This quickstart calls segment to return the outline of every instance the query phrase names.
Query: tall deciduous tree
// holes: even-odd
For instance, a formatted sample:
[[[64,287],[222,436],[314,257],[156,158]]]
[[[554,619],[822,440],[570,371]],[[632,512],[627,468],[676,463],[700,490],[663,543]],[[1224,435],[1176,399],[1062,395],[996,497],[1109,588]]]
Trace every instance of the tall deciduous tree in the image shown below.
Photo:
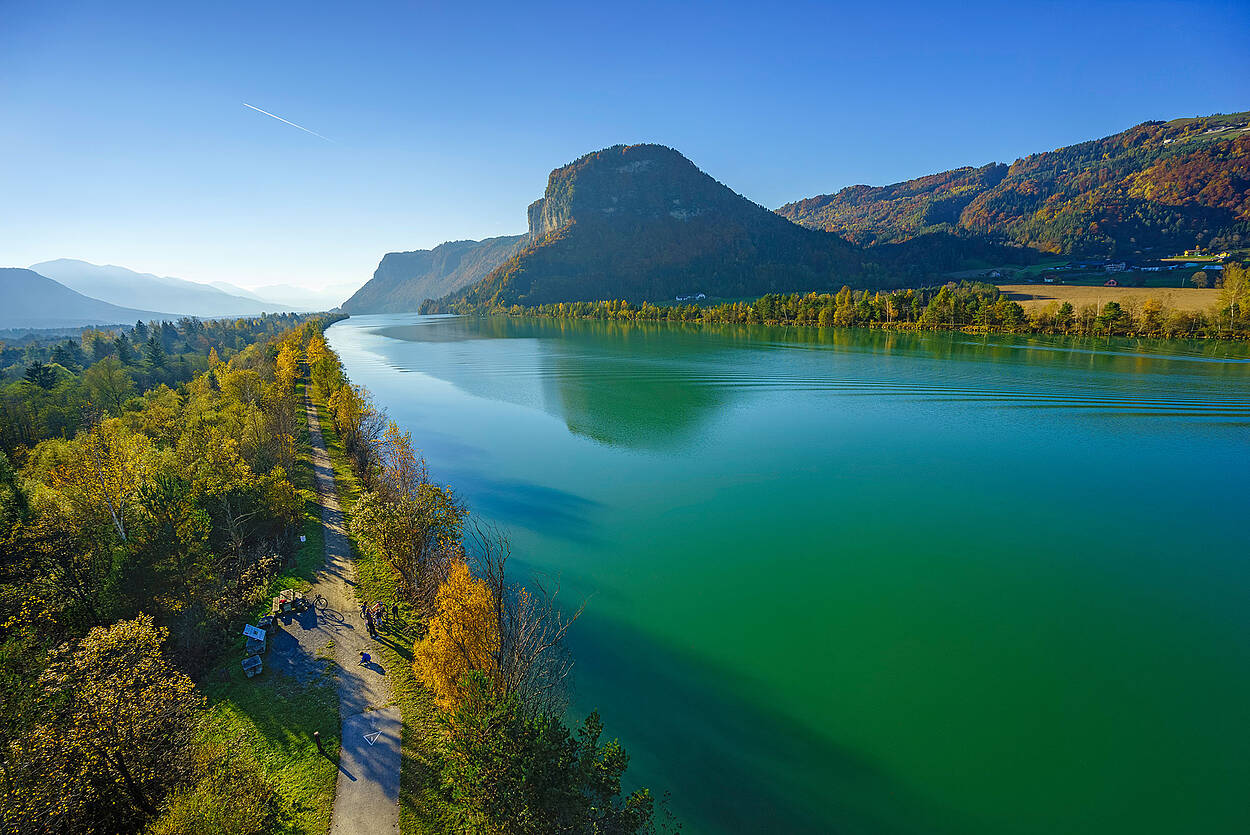
[[[85,522],[95,521],[103,514],[122,540],[127,540],[130,514],[140,488],[152,470],[151,442],[147,436],[130,433],[115,418],[99,423],[73,441],[43,445],[35,452],[34,467],[43,474],[46,483],[61,495],[74,515]]]
[[[358,501],[351,523],[352,532],[389,559],[403,581],[408,596],[424,613],[432,613],[438,588],[447,576],[452,561],[458,553],[466,509],[451,490],[431,483],[424,461],[412,449],[410,436],[391,423],[380,446],[382,463],[376,489],[368,492]]]
[[[78,643],[57,649],[41,678],[43,717],[27,734],[11,743],[8,760],[11,781],[3,803],[6,831],[26,832],[73,831],[103,833],[133,831],[137,823],[154,814],[166,791],[188,775],[192,745],[204,702],[189,678],[167,663],[161,648],[168,632],[154,626],[151,616],[145,615],[93,630]]]
[[[452,562],[448,576],[437,591],[433,615],[428,620],[426,633],[416,644],[414,650],[414,669],[418,676],[430,689],[439,705],[447,710],[453,710],[464,700],[467,677],[474,671],[484,672],[491,680],[497,678],[495,669],[500,643],[495,616],[495,603],[490,589],[484,581],[474,578],[462,560]]]
[[[107,354],[105,357],[86,370],[82,376],[82,381],[87,387],[96,402],[116,415],[120,415],[124,402],[134,395],[136,390],[133,380],[126,371],[117,357]]]

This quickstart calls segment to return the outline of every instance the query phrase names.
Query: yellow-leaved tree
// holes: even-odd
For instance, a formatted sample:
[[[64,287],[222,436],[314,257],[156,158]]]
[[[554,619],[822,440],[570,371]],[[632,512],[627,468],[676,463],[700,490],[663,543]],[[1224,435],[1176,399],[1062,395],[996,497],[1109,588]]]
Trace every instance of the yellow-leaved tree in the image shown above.
[[[154,625],[152,616],[141,615],[106,627],[96,627],[80,641],[54,650],[38,682],[40,715],[32,727],[10,743],[9,760],[13,767],[0,791],[0,831],[72,831],[135,832],[144,819],[155,814],[166,791],[186,779],[205,701],[189,678],[167,661],[162,646],[169,632]],[[21,821],[37,821],[40,825],[26,829],[18,827]]]
[[[495,667],[500,644],[495,601],[489,586],[482,580],[473,578],[465,561],[457,560],[452,563],[447,579],[437,591],[435,612],[429,621],[426,635],[416,642],[414,650],[414,669],[419,678],[430,688],[438,704],[446,710],[455,710],[466,694],[464,688],[466,677],[473,671],[484,672],[492,681],[498,676]]]
[[[107,520],[122,540],[127,540],[131,516],[140,488],[154,470],[155,458],[150,439],[145,435],[131,433],[116,419],[102,421],[70,441],[45,442],[34,451],[29,468],[31,474],[39,478],[58,495],[60,503],[79,524],[88,525]]]
[[[306,351],[307,361],[310,366],[314,365],[324,357],[328,356],[328,347],[323,335],[319,333],[315,332],[309,336]]]
[[[282,345],[276,358],[275,371],[276,382],[283,393],[293,393],[295,381],[298,376],[298,354],[295,347],[287,340]]]

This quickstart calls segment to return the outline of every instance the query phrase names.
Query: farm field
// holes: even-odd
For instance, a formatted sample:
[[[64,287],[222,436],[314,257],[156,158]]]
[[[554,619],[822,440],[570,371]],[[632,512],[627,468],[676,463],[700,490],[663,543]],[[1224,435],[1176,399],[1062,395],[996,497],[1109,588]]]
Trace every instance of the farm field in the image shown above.
[[[1054,303],[1070,302],[1077,308],[1087,304],[1102,305],[1113,300],[1124,306],[1131,304],[1141,305],[1146,299],[1151,298],[1170,308],[1190,312],[1207,310],[1217,303],[1221,291],[1217,289],[1179,288],[1149,288],[1063,285],[1005,284],[998,288],[1012,300],[1020,303],[1027,312],[1033,312]]]

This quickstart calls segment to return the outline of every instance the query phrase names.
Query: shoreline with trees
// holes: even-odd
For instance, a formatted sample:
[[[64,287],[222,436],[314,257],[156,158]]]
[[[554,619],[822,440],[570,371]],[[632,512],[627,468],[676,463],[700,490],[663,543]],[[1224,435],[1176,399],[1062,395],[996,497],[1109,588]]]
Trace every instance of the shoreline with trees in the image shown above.
[[[1222,339],[1243,340],[1250,338],[1250,269],[1231,263],[1224,272],[1219,304],[1207,312],[1176,310],[1148,297],[1139,307],[1114,301],[1077,306],[1069,302],[1057,302],[1030,313],[991,284],[963,282],[925,288],[887,291],[842,289],[837,293],[768,294],[755,300],[718,303],[636,304],[621,300],[568,302],[529,306],[517,305],[480,309],[479,313],[612,321],[657,321],[724,324],[793,325],[827,328],[869,328],[908,331],[948,331],[1060,335]]]

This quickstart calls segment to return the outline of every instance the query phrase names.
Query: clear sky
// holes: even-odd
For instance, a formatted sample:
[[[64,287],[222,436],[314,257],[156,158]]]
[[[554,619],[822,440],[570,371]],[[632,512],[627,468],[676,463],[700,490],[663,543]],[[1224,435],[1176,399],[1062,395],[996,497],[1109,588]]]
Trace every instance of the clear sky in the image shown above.
[[[525,231],[525,206],[541,195],[549,170],[601,146],[648,141],[672,145],[717,179],[767,207],[858,183],[883,184],[961,165],[1000,161],[1116,132],[1140,121],[1250,109],[1250,2],[758,3],[450,3],[280,2],[149,3],[0,0],[0,267],[67,256],[203,281],[224,280],[247,286],[286,282],[314,286],[364,283],[384,252]],[[332,139],[328,142],[245,107],[245,101]]]

